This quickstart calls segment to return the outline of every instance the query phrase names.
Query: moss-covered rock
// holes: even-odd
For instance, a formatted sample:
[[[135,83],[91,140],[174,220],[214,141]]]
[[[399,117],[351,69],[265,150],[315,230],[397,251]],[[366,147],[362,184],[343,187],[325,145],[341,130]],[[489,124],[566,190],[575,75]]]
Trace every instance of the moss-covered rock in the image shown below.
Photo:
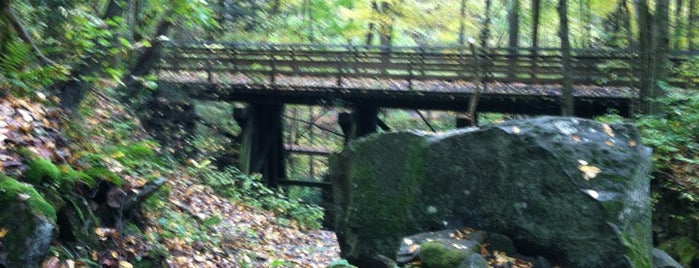
[[[6,259],[0,261],[5,263],[7,267],[39,267],[41,261],[46,254],[54,235],[56,216],[55,210],[32,186],[1,175],[0,180],[0,229],[8,231],[1,240],[7,252]]]
[[[335,195],[342,204],[336,212],[336,222],[342,226],[336,230],[343,230],[337,234],[341,244],[343,257],[359,267],[375,267],[381,264],[373,263],[375,253],[392,257],[399,245],[400,240],[404,235],[420,232],[424,226],[413,224],[405,224],[405,222],[422,222],[427,214],[427,210],[415,210],[421,199],[419,195],[422,171],[422,161],[420,152],[426,143],[422,136],[412,133],[392,133],[387,135],[367,137],[382,147],[360,146],[350,146],[351,153],[347,152],[337,157],[346,157],[351,159],[339,160],[353,163],[352,176],[353,181],[349,183],[344,176],[335,176]],[[380,152],[394,152],[390,154],[382,153],[382,159],[361,156],[366,155],[376,155]],[[352,202],[352,200],[374,200],[374,202]],[[357,185],[362,185],[362,191],[355,191]]]
[[[44,199],[42,195],[37,192],[32,185],[26,184],[5,176],[0,176],[0,204],[11,204],[20,201],[26,203],[28,209],[33,212],[33,213],[47,218],[54,222],[56,221],[56,211],[54,207]],[[5,215],[13,215],[11,214],[2,214]]]
[[[104,180],[110,182],[119,187],[123,185],[123,180],[116,174],[103,167],[94,167],[84,170],[83,172],[96,181],[100,180]]]
[[[515,245],[524,245],[518,251],[524,254],[541,255],[567,267],[650,267],[651,235],[649,181],[650,151],[640,144],[638,132],[630,125],[607,125],[586,119],[554,117],[541,117],[532,119],[509,122],[479,129],[459,130],[437,135],[423,135],[412,133],[390,133],[370,136],[354,142],[332,161],[330,177],[334,185],[337,216],[335,225],[344,258],[361,267],[371,267],[358,263],[376,254],[389,255],[396,249],[401,237],[426,230],[443,220],[456,219],[459,224],[503,234],[512,239]],[[524,252],[534,248],[538,252]]]
[[[59,168],[48,159],[40,157],[36,157],[36,158],[29,160],[26,170],[24,174],[24,180],[32,184],[37,185],[46,182],[52,183],[61,181],[61,172]]]
[[[428,243],[422,244],[420,248],[419,258],[426,268],[452,268],[457,267],[469,257],[471,252],[465,252],[459,249],[451,248],[441,243],[429,242]]]

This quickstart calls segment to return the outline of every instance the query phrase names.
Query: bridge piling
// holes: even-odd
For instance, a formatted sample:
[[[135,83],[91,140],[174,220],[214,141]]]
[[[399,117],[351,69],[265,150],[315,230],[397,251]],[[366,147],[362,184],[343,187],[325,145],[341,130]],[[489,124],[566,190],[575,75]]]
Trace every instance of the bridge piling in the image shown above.
[[[239,109],[235,111],[241,114],[235,118],[242,127],[243,132],[241,142],[239,165],[240,170],[246,173],[252,173],[257,172],[261,174],[264,182],[271,187],[276,187],[280,180],[286,179],[286,170],[284,164],[284,148],[282,132],[282,119],[283,105],[279,104],[262,104],[257,103],[251,104],[243,110]]]

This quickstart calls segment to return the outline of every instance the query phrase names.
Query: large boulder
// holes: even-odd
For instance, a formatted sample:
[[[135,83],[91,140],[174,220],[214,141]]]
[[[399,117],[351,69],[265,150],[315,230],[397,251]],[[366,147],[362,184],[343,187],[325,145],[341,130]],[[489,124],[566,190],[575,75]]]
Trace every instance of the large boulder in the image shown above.
[[[636,130],[630,124],[608,125],[585,119],[554,117],[539,118],[510,122],[476,129],[463,129],[437,135],[401,132],[373,135],[355,142],[332,160],[330,177],[334,184],[336,203],[336,227],[343,257],[362,267],[370,267],[376,254],[391,256],[403,236],[437,228],[445,222],[455,222],[479,229],[501,233],[512,238],[520,253],[543,256],[555,263],[568,267],[650,267],[652,248],[649,193],[650,150],[642,145]]]
[[[0,233],[0,266],[11,267],[40,267],[41,262],[48,251],[55,232],[56,211],[30,184],[25,184],[9,177],[0,176]]]

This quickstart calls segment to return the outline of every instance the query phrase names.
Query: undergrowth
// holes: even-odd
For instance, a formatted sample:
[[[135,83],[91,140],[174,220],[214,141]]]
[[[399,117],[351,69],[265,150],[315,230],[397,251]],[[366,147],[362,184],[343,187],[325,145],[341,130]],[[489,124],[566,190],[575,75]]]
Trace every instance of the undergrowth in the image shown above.
[[[189,173],[196,174],[202,178],[204,183],[210,186],[219,194],[225,197],[257,207],[271,211],[281,218],[277,218],[280,224],[285,224],[284,219],[296,221],[300,227],[315,229],[320,228],[323,215],[323,210],[318,205],[309,204],[293,199],[288,198],[284,193],[279,190],[273,190],[264,185],[261,180],[259,175],[247,175],[234,168],[226,168],[222,170],[217,170],[206,167],[201,168],[190,168]]]
[[[687,90],[672,88],[666,90],[667,96],[654,101],[665,109],[663,113],[652,115],[640,115],[635,117],[632,122],[639,130],[645,144],[653,149],[653,161],[652,200],[654,204],[653,222],[654,226],[654,239],[657,246],[666,251],[687,267],[695,267],[699,262],[699,107],[699,93],[695,90]],[[623,120],[620,116],[610,115],[599,119],[608,122],[618,122]]]

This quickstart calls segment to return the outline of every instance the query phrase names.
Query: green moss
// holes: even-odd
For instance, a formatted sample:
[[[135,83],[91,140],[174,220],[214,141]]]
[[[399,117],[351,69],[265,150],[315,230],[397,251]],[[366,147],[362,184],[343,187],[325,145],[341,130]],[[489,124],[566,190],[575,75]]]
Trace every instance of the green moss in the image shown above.
[[[144,143],[139,143],[130,145],[126,147],[125,154],[130,157],[133,158],[148,159],[152,159],[156,157],[155,153],[150,147],[147,143],[143,142]]]
[[[695,241],[688,237],[683,236],[681,237],[675,237],[659,245],[659,248],[665,251],[673,257],[677,259],[682,265],[686,267],[690,267],[694,260],[699,257],[699,247]]]
[[[36,191],[32,185],[22,183],[12,178],[1,176],[0,179],[0,203],[7,204],[20,201],[20,195],[27,195],[29,198],[25,201],[31,210],[40,215],[42,215],[54,222],[56,221],[56,209],[50,204]]]
[[[424,207],[421,202],[417,185],[421,185],[423,177],[423,149],[426,143],[424,137],[409,133],[392,133],[387,135],[367,137],[365,142],[352,145],[353,155],[362,156],[351,159],[352,171],[350,175],[351,184],[362,189],[350,189],[350,200],[345,221],[348,225],[359,221],[365,224],[361,231],[352,234],[354,240],[347,241],[352,249],[345,257],[350,258],[361,256],[371,256],[378,253],[387,256],[393,254],[403,236],[418,232],[423,228],[418,223],[425,217]],[[384,156],[381,160],[375,157],[380,150],[399,152],[393,155]],[[395,143],[393,135],[398,136],[411,142]],[[383,202],[376,202],[376,200],[387,200]]]
[[[32,184],[37,185],[43,182],[58,182],[61,178],[61,172],[59,168],[55,165],[48,159],[39,157],[34,159],[30,160],[24,175],[24,180]]]
[[[451,249],[439,243],[429,242],[421,245],[419,254],[420,260],[426,268],[451,268],[456,267],[465,260],[466,260],[468,256],[465,252],[455,249]]]
[[[95,183],[95,179],[93,178],[89,175],[83,172],[81,172],[74,170],[71,166],[67,165],[62,165],[61,164],[60,169],[64,171],[63,174],[64,179],[69,181],[76,182],[82,182],[88,185],[89,186],[93,186]]]
[[[99,167],[95,167],[85,170],[84,173],[86,174],[90,177],[95,181],[99,180],[103,180],[108,181],[114,184],[119,187],[123,185],[123,181],[119,176],[105,168]]]

